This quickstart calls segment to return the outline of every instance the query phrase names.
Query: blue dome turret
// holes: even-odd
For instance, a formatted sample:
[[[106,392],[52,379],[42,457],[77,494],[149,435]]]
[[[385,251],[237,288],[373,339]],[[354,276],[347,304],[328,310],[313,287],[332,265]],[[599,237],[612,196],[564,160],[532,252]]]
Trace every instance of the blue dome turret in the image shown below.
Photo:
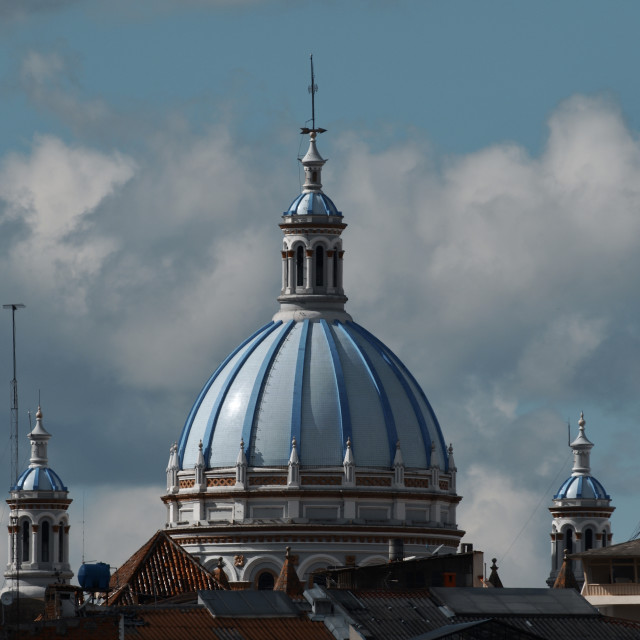
[[[610,496],[606,492],[602,484],[595,478],[591,476],[590,459],[590,452],[594,445],[586,436],[584,415],[581,411],[579,422],[579,434],[570,445],[573,451],[574,459],[571,476],[564,482],[554,496],[554,500],[577,499],[610,500]]]
[[[48,440],[52,437],[45,429],[43,425],[43,414],[39,405],[36,415],[36,424],[34,428],[28,435],[31,447],[31,453],[29,467],[21,473],[15,485],[11,487],[11,491],[61,491],[66,492],[67,488],[57,474],[48,465]]]

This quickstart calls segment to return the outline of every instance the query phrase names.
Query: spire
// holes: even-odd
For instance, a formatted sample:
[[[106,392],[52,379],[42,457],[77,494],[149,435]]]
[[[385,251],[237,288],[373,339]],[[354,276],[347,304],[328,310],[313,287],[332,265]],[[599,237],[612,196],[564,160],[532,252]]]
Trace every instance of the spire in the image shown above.
[[[196,462],[194,466],[195,480],[195,489],[202,491],[204,488],[204,473],[205,465],[203,451],[203,444],[201,439],[198,446],[198,454]]]
[[[355,462],[350,437],[346,441],[346,450],[343,462],[344,474],[344,485],[351,486],[355,485]]]
[[[573,450],[574,458],[574,462],[572,470],[572,476],[583,476],[590,475],[590,452],[594,445],[588,439],[585,434],[585,421],[583,412],[581,412],[579,422],[579,433],[576,439],[569,445]]]
[[[282,266],[282,280],[281,295],[277,298],[281,305],[279,312],[274,315],[274,321],[281,321],[323,318],[327,320],[350,321],[351,317],[344,311],[344,304],[347,300],[343,286],[343,255],[341,233],[346,227],[342,214],[333,202],[322,190],[322,169],[326,161],[317,149],[317,136],[327,130],[316,126],[314,97],[317,90],[312,62],[312,75],[310,89],[312,96],[312,127],[301,127],[301,134],[309,134],[309,145],[306,153],[300,160],[304,170],[305,178],[301,193],[297,195],[284,214],[280,227],[284,233],[284,241],[281,248]]]
[[[212,572],[214,577],[221,588],[225,590],[231,590],[231,587],[229,583],[228,577],[225,572],[223,567],[224,565],[222,557],[219,557],[217,567]]]
[[[285,559],[279,576],[274,586],[274,591],[284,591],[288,596],[293,597],[303,595],[304,589],[298,577],[295,567],[294,558],[290,555],[291,547],[287,546],[286,549]]]
[[[170,454],[168,464],[166,471],[167,475],[167,493],[177,493],[179,489],[177,475],[179,470],[178,451],[177,443],[175,441],[170,448]]]
[[[495,588],[504,588],[500,578],[498,574],[498,567],[496,564],[497,560],[496,558],[492,558],[491,572],[487,582]]]
[[[394,485],[399,486],[404,486],[404,470],[405,468],[402,454],[400,446],[400,441],[398,440],[396,444],[396,450],[393,462],[394,476]]]
[[[451,482],[450,487],[451,491],[456,492],[456,481],[457,467],[456,469],[453,453],[453,447],[451,442],[448,449],[448,467],[451,478]]]
[[[572,568],[572,561],[568,557],[568,553],[566,549],[564,551],[564,557],[562,566],[553,585],[553,589],[561,589],[559,588],[567,589],[572,588],[580,592],[580,588]]]
[[[36,425],[32,431],[28,434],[31,444],[31,448],[30,467],[46,467],[48,463],[47,444],[51,436],[44,428],[42,423],[43,413],[39,405],[36,415]]]
[[[242,438],[240,444],[240,449],[238,455],[236,463],[236,486],[239,488],[245,488],[247,480],[247,465],[248,467],[247,459],[245,453],[245,444]]]
[[[299,466],[299,459],[296,446],[296,440],[295,436],[292,440],[292,444],[290,457],[288,465],[288,476],[287,485],[291,487],[297,487],[300,485]]]

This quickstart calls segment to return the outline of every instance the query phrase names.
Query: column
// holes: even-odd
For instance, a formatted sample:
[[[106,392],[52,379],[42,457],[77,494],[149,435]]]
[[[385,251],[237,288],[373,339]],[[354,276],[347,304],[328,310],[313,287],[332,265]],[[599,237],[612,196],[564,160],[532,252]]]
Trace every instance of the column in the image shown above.
[[[32,525],[32,536],[30,554],[30,563],[36,563],[39,561],[38,554],[39,549],[38,548],[38,537],[39,525]]]
[[[286,250],[281,252],[282,260],[282,293],[286,293],[287,281],[288,283],[287,264],[287,254]]]
[[[295,290],[295,285],[294,276],[295,272],[294,265],[294,251],[287,251],[288,273],[288,284],[287,293],[293,293]]]
[[[305,287],[307,291],[313,291],[314,283],[312,277],[314,274],[314,270],[312,266],[313,250],[307,249],[305,253],[306,259],[306,280]]]

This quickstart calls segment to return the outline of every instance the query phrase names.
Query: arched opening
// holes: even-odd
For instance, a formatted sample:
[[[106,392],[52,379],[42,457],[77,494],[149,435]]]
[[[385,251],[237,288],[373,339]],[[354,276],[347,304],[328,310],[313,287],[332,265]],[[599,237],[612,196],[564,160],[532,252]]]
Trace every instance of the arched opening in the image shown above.
[[[256,585],[258,590],[273,590],[275,583],[275,577],[273,573],[269,571],[264,571],[259,574],[257,578]]]
[[[605,529],[602,533],[602,547],[606,547],[607,545],[607,532]]]
[[[48,521],[44,521],[41,525],[41,562],[45,563],[50,561],[50,525]]]
[[[301,245],[297,247],[296,254],[296,286],[304,286],[304,250]]]
[[[338,286],[337,281],[338,283],[338,252],[336,249],[333,254],[332,261],[333,259],[333,280],[332,284],[333,288]]]
[[[573,540],[573,530],[570,528],[568,528],[565,533],[565,550],[566,548],[568,554],[572,554],[574,545]]]
[[[60,563],[64,562],[64,524],[60,523],[58,531],[58,562]]]
[[[316,183],[317,181],[317,171],[313,171],[312,174],[312,183]]]
[[[30,523],[25,520],[22,524],[22,549],[21,562],[30,562],[30,537],[31,539],[30,530]]]
[[[324,286],[324,248],[321,246],[317,246],[315,252],[315,284],[318,288]]]
[[[593,530],[589,528],[587,529],[586,529],[584,534],[585,544],[585,550],[588,550],[593,548]]]

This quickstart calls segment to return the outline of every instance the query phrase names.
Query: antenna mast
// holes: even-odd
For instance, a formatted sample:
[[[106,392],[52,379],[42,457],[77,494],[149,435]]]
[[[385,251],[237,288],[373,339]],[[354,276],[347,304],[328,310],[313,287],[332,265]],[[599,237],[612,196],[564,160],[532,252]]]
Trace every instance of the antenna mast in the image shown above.
[[[12,487],[17,484],[19,469],[19,434],[18,393],[16,367],[16,333],[15,314],[16,310],[25,308],[25,305],[20,303],[3,304],[3,309],[11,309],[12,313],[12,326],[13,368],[13,377],[10,384],[11,394],[11,437],[13,441],[13,452],[11,464],[11,477]]]
[[[314,68],[313,63],[313,56],[311,53],[310,57],[311,83],[308,87],[308,90],[311,95],[312,111],[312,116],[311,120],[312,124],[312,128],[305,127],[301,128],[301,133],[306,134],[311,133],[316,134],[325,132],[327,129],[320,128],[316,128],[315,123],[315,94],[318,90],[318,86],[315,82]]]

